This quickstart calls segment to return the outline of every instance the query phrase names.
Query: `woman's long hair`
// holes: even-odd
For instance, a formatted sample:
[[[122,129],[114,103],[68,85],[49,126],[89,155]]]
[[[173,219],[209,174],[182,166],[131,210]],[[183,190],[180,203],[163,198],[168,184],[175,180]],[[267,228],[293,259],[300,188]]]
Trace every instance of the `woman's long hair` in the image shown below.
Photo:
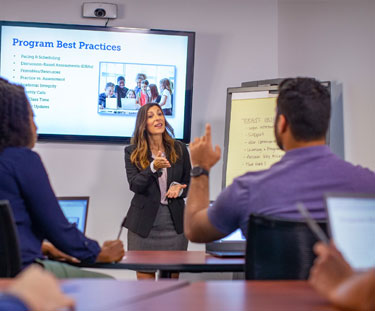
[[[159,93],[156,85],[154,84],[150,84],[149,86],[151,94],[151,100],[152,100],[156,99],[159,95]]]
[[[167,121],[161,108],[157,103],[148,103],[140,108],[137,115],[136,123],[134,132],[130,143],[136,145],[136,149],[132,153],[130,157],[131,162],[136,165],[139,169],[143,169],[147,168],[150,164],[149,157],[150,151],[148,138],[147,125],[147,113],[150,108],[154,106],[157,106],[163,114],[165,122],[165,129],[166,129],[162,135],[162,139],[166,154],[169,160],[172,164],[176,163],[176,162],[179,157],[178,153],[180,150],[176,151],[175,141],[172,137],[174,136],[174,132],[172,127]]]
[[[165,78],[164,78],[160,80],[160,85],[162,85],[164,89],[167,89],[170,93],[171,95],[172,93],[172,89],[171,84],[169,79]]]
[[[25,147],[29,146],[33,138],[32,130],[30,120],[30,110],[31,108],[27,98],[23,86],[12,84],[0,77],[0,152],[8,147]]]

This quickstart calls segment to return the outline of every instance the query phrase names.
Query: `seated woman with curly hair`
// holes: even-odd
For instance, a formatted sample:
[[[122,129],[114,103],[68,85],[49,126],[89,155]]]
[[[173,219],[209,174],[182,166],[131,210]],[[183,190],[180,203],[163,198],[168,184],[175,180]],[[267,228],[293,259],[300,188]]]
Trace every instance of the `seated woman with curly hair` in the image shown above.
[[[68,222],[61,210],[51,186],[46,171],[38,154],[31,150],[34,146],[37,138],[36,127],[33,118],[33,113],[23,87],[19,85],[12,84],[0,78],[0,200],[9,200],[14,217],[19,237],[22,265],[22,269],[36,261],[58,277],[99,277],[104,275],[82,270],[58,261],[45,260],[43,254],[66,261],[77,262],[81,261],[87,263],[120,261],[124,254],[123,243],[119,240],[111,241],[106,241],[101,248],[97,242],[86,237],[79,231],[75,225]],[[42,251],[42,243],[45,238],[51,243],[43,243]]]

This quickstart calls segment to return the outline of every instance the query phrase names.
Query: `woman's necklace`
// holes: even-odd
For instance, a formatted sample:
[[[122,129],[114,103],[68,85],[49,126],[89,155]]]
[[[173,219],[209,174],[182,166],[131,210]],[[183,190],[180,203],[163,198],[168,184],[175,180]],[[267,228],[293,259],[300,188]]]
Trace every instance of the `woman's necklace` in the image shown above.
[[[164,148],[163,147],[161,148],[151,147],[151,151],[154,156],[157,156],[160,150],[161,151],[163,155],[165,152]]]

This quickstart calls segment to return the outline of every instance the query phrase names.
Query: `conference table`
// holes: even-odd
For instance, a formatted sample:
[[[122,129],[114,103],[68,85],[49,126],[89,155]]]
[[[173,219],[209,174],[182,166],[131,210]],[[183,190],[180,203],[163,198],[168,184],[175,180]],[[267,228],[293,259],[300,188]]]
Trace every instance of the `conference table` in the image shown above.
[[[158,281],[121,281],[109,279],[71,279],[67,280],[61,280],[61,287],[62,291],[71,297],[76,301],[76,306],[75,311],[97,311],[112,310],[118,308],[121,310],[123,307],[138,301],[142,301],[168,292],[169,293],[179,288],[190,285],[187,281],[164,280]],[[0,291],[9,286],[15,279],[0,279]]]
[[[189,311],[193,310],[198,311],[240,311],[244,310],[257,311],[333,311],[338,310],[331,306],[327,300],[317,294],[306,281],[218,281],[196,282],[191,283],[183,281],[166,280],[154,281],[126,281],[94,279],[61,280],[62,290],[76,301],[75,311],[101,311],[105,310],[118,311],[124,310],[129,311],[166,311],[170,310]],[[7,286],[14,280],[0,280],[0,291]]]
[[[198,311],[202,310],[207,311],[239,311],[243,310],[258,311],[333,311],[338,309],[331,306],[328,301],[317,294],[306,281],[211,281],[207,282],[196,282],[186,286],[141,300],[122,307],[114,308],[110,311],[118,311],[122,310],[131,311],[163,311],[170,310],[189,311],[193,310]]]
[[[243,272],[244,270],[245,258],[223,258],[215,257],[206,253],[203,251],[126,251],[125,255],[121,261],[117,263],[106,263],[84,264],[77,265],[81,267],[108,269],[126,269],[139,271],[146,270],[158,270],[160,278],[170,278],[172,273],[177,272]]]

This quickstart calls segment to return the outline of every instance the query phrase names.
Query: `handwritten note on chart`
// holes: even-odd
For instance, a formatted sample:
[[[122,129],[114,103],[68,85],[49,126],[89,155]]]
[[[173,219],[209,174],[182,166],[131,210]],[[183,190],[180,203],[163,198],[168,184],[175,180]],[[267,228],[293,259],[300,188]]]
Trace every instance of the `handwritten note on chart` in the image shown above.
[[[267,169],[281,158],[284,153],[277,146],[274,134],[274,128],[276,101],[276,97],[267,97],[265,98],[232,99],[227,158],[226,181],[226,186],[232,183],[233,179],[249,171],[257,171]]]

